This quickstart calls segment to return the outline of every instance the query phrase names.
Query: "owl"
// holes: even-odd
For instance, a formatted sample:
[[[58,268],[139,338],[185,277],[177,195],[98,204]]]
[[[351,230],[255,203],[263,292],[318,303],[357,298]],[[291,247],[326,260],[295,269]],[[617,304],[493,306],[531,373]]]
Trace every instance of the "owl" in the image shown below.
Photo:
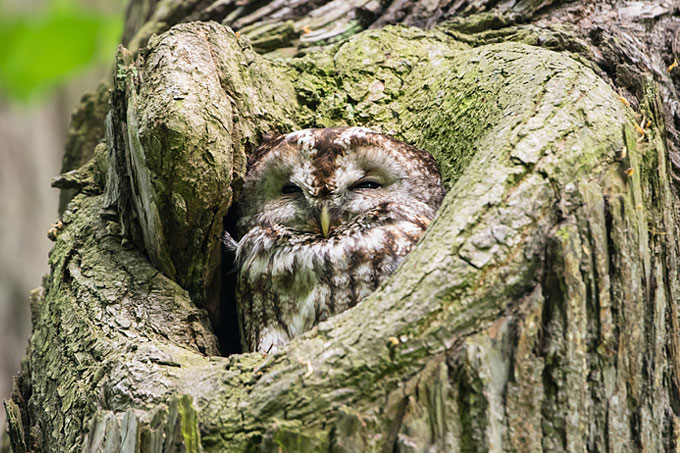
[[[243,350],[272,353],[290,340],[331,316],[348,309],[373,292],[396,268],[417,242],[432,220],[445,194],[436,163],[430,154],[388,136],[358,127],[301,130],[273,138],[256,149],[249,159],[247,172],[238,203],[236,262],[238,270],[236,299]]]

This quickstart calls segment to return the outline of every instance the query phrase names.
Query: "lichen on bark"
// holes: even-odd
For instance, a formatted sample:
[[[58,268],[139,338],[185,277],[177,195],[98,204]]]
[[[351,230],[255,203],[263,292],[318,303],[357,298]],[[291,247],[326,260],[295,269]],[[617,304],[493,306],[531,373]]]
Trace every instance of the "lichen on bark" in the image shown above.
[[[34,333],[13,404],[30,417],[13,422],[31,451],[162,451],[182,446],[190,451],[424,451],[528,451],[617,450],[634,441],[641,449],[660,450],[670,441],[675,420],[666,411],[675,395],[647,383],[678,379],[676,368],[667,367],[665,338],[679,338],[674,301],[678,296],[676,222],[653,83],[643,106],[652,123],[639,141],[632,114],[606,82],[568,56],[520,43],[501,43],[472,47],[457,40],[443,28],[430,31],[398,26],[369,31],[301,58],[269,60],[256,54],[227,27],[212,23],[182,24],[149,41],[137,58],[120,49],[107,135],[106,193],[79,194],[68,207],[50,261],[52,271],[44,293],[34,304]],[[434,154],[449,188],[440,212],[416,250],[381,288],[358,306],[322,323],[275,355],[245,354],[219,357],[206,312],[217,313],[214,282],[219,275],[219,231],[245,171],[245,156],[265,133],[331,125],[363,125],[402,138]]]

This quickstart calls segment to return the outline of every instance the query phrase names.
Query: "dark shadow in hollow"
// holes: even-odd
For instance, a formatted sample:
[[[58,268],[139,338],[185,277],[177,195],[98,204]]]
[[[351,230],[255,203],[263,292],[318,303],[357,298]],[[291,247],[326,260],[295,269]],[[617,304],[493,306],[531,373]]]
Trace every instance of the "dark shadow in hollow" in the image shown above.
[[[222,355],[227,356],[243,352],[242,350],[237,315],[235,293],[237,280],[237,276],[234,253],[223,248],[222,253],[222,286],[220,298],[220,314],[218,323],[214,327]],[[236,207],[232,206],[223,221],[223,227],[232,237],[236,237]]]

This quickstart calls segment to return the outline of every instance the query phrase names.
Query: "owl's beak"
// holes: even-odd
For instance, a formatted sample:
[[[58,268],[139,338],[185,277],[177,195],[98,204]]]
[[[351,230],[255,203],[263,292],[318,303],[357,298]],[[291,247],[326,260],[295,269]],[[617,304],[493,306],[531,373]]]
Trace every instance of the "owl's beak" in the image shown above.
[[[322,233],[326,238],[328,235],[330,224],[330,217],[328,207],[327,205],[324,205],[321,211],[320,216],[320,224],[322,232]]]

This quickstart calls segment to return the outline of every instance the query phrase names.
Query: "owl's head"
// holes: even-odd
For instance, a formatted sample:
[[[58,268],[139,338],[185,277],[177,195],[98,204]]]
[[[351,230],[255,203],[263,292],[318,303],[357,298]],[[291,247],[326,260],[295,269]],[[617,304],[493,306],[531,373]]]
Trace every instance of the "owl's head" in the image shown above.
[[[358,226],[369,228],[377,222],[384,224],[401,216],[416,213],[427,218],[428,223],[441,202],[444,194],[438,169],[430,154],[391,137],[359,127],[311,129],[294,132],[271,139],[255,150],[250,159],[247,174],[239,201],[240,217],[238,227],[240,237],[255,226],[275,228],[293,234],[309,234],[321,239],[343,234]]]

